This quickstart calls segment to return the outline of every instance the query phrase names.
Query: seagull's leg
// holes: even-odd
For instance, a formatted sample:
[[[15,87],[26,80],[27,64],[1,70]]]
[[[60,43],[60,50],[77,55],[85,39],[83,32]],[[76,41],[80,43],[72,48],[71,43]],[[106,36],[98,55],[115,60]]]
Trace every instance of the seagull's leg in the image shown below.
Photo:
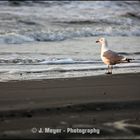
[[[110,73],[109,72],[109,64],[107,70],[106,74]]]
[[[109,70],[108,74],[112,74],[112,65],[109,65]]]
[[[108,72],[107,70],[106,74],[111,74],[110,69],[110,65],[108,65]]]
[[[110,74],[112,74],[113,66],[112,64],[110,67],[111,69]]]
[[[108,64],[108,72],[106,73],[109,73],[109,70],[110,68]]]

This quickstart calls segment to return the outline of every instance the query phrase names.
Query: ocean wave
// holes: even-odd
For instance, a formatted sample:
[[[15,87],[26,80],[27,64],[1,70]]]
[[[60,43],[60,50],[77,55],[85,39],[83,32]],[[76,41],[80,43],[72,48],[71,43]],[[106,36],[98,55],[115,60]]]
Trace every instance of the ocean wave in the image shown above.
[[[27,42],[31,42],[35,40],[31,38],[30,37],[18,34],[13,33],[11,34],[0,35],[0,43],[13,44],[18,44]]]
[[[45,64],[49,65],[53,65],[62,64],[60,65],[64,64],[62,65],[71,64],[97,64],[99,63],[100,65],[101,61],[95,60],[84,60],[80,59],[64,58],[54,58],[42,59],[38,59],[22,58],[15,58],[11,59],[13,58],[6,59],[2,59],[1,57],[0,62],[0,64],[10,64],[27,65],[29,64],[32,65],[30,64],[34,65],[32,64],[36,65],[34,64],[39,65],[47,65]]]
[[[88,28],[86,28],[84,27],[80,29],[75,29],[73,28],[65,30],[44,32],[37,32],[31,33],[19,34],[13,33],[0,35],[0,43],[13,44],[20,44],[24,43],[37,41],[41,42],[56,41],[63,41],[67,39],[70,39],[80,37],[87,37],[101,36],[140,36],[140,30],[134,30],[130,32],[129,30],[127,31],[123,31],[119,30],[113,31],[115,30],[111,27],[106,28],[104,29],[96,28],[94,29],[86,27]]]
[[[135,18],[139,20],[140,18],[140,13],[138,13],[126,12],[127,13],[120,15],[123,17]]]
[[[101,1],[94,2],[70,1],[26,1],[21,2],[13,1],[1,2],[0,7],[0,43],[13,44],[17,44],[29,42],[40,41],[62,41],[67,39],[71,39],[77,37],[81,37],[102,36],[100,35],[107,36],[140,36],[140,21],[139,23],[140,16],[139,3],[138,1],[134,2],[118,2],[120,1],[113,2],[109,1],[105,3]]]
[[[60,23],[71,24],[78,25],[76,24],[83,25],[87,25],[85,24],[89,25],[88,24],[98,25],[96,24],[101,25],[122,25],[123,24],[128,25],[126,24],[130,25],[133,23],[129,20],[121,19],[117,18],[113,19],[108,18],[106,19],[107,18],[102,18],[96,19],[98,18],[92,19],[88,19],[84,18],[86,19],[77,19],[76,21],[76,19],[60,21],[56,21],[53,23]]]
[[[69,4],[71,0],[65,1],[60,0],[62,1],[55,1],[45,0],[47,1],[43,0],[38,0],[40,1],[36,0],[29,0],[31,1],[27,0],[20,1],[16,0],[5,0],[5,2],[3,2],[3,4],[13,6],[31,6],[40,5],[49,7],[57,5]]]
[[[104,63],[100,60],[96,58],[92,59],[83,59],[79,58],[75,59],[77,58],[63,57],[47,57],[46,59],[42,58],[32,58],[30,57],[38,54],[22,53],[18,53],[14,54],[8,53],[2,53],[0,54],[1,56],[0,61],[0,65],[4,64],[8,64],[25,65],[59,65],[76,64],[100,64]],[[120,55],[140,55],[140,52],[127,53],[123,52],[119,52]],[[134,61],[133,59],[133,62],[127,64],[130,65],[134,63],[135,65],[136,63],[140,64],[140,63],[139,59],[135,59]],[[41,54],[42,55],[46,55],[45,53]],[[6,58],[4,58],[2,57],[6,57]],[[122,63],[121,65],[123,65]],[[125,65],[127,65],[126,63]],[[8,56],[8,59],[7,57]]]

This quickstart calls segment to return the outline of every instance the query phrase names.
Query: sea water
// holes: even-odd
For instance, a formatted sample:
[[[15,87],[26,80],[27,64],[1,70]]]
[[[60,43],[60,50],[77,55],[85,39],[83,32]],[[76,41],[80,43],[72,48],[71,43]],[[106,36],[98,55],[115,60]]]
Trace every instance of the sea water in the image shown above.
[[[100,56],[100,46],[94,42],[100,37],[104,37],[108,40],[109,48],[127,57],[136,59],[131,63],[127,63],[119,64],[114,66],[114,73],[140,72],[140,7],[139,9],[140,3],[139,1],[99,1],[54,1],[31,2],[33,1],[15,2],[1,1],[0,4],[0,81],[18,80],[39,79],[62,78],[88,76],[105,74],[107,66],[102,63]]]

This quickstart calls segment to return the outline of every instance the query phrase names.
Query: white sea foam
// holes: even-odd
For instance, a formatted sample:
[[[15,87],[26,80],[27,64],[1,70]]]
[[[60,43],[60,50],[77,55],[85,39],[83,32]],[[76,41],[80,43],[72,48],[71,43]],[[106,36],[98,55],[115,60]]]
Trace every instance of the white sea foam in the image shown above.
[[[11,34],[0,35],[0,43],[14,44],[18,44],[28,42],[33,42],[34,40],[34,39],[27,36],[22,35],[13,33]]]

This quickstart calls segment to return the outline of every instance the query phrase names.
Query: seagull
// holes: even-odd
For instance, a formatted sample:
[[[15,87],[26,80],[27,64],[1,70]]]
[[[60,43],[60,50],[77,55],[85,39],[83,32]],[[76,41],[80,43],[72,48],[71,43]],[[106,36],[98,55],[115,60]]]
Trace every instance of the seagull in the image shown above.
[[[134,60],[134,59],[123,57],[125,56],[120,55],[116,52],[112,51],[113,50],[108,49],[108,44],[106,39],[104,38],[101,38],[95,42],[98,43],[101,45],[101,58],[103,62],[107,65],[108,65],[108,70],[106,74],[112,74],[113,65],[117,65],[116,64],[128,62],[128,63],[132,61],[130,60]]]

